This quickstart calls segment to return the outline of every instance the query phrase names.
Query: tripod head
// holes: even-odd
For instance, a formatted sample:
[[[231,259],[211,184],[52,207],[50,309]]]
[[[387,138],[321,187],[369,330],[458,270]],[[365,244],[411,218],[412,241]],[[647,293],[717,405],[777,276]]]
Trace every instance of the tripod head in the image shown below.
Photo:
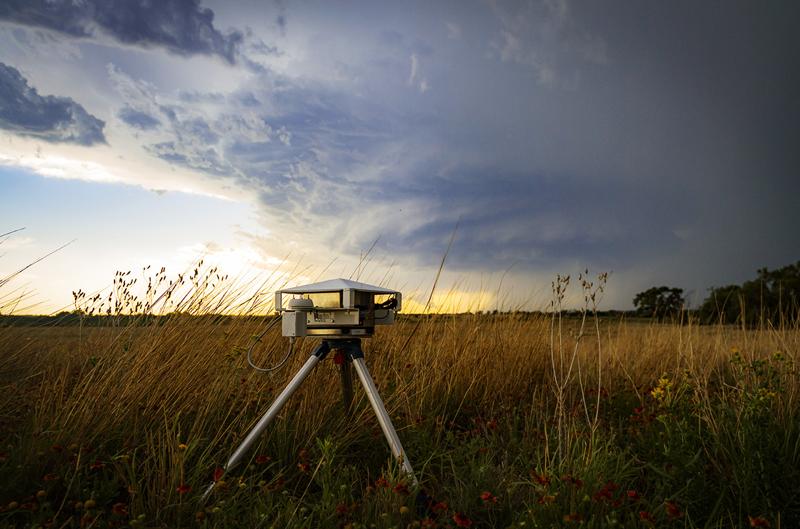
[[[341,279],[335,279],[317,283],[280,290],[275,293],[275,309],[282,314],[282,335],[289,337],[312,336],[326,338],[354,338],[372,336],[375,325],[386,325],[394,323],[396,313],[401,309],[402,297],[400,292],[351,280]]]

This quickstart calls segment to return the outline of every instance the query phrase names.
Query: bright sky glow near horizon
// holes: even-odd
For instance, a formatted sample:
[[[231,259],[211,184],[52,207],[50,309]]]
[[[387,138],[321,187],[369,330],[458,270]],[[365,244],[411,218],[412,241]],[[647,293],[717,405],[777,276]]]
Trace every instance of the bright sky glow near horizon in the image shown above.
[[[175,274],[203,255],[230,275],[267,274],[277,266],[301,272],[297,279],[348,276],[374,242],[370,263],[359,279],[413,292],[410,308],[422,306],[453,231],[459,225],[434,306],[442,310],[545,307],[554,274],[612,271],[602,308],[630,308],[634,293],[654,285],[681,286],[696,304],[710,287],[751,279],[758,268],[782,266],[800,260],[800,9],[793,2],[605,2],[543,1],[364,2],[68,0],[7,0],[0,4],[0,233],[25,227],[0,243],[0,279],[67,241],[76,242],[15,278],[0,294],[29,292],[22,312],[49,312],[70,307],[72,290],[92,292],[110,285],[115,271],[165,266]]]

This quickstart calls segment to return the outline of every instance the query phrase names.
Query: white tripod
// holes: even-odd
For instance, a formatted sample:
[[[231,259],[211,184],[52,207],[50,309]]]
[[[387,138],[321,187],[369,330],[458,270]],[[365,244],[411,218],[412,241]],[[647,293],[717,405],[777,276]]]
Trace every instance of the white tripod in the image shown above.
[[[398,460],[414,486],[418,483],[396,431],[365,363],[360,339],[324,339],[312,352],[309,358],[291,380],[239,446],[230,457],[224,468],[226,473],[235,467],[252,447],[271,422],[275,419],[282,408],[320,361],[333,349],[343,352],[343,360],[341,364],[341,376],[345,407],[349,411],[352,399],[352,377],[350,371],[350,363],[354,366],[394,457]],[[212,482],[201,497],[203,502],[207,499],[214,487]]]

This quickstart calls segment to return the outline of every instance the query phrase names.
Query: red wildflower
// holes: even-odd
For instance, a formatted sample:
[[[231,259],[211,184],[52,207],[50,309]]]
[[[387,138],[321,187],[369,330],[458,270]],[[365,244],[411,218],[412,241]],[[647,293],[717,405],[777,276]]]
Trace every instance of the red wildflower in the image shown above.
[[[771,526],[770,522],[766,519],[762,517],[753,517],[748,515],[749,523],[751,527],[764,528],[770,528]]]
[[[627,493],[627,497],[632,501],[637,501],[641,498],[640,497],[639,493],[635,490],[628,490]]]
[[[642,521],[651,523],[655,524],[655,520],[653,516],[650,512],[646,511],[640,511],[639,513],[639,517]]]
[[[437,523],[433,520],[430,518],[426,518],[422,520],[421,519],[420,526],[421,528],[426,529],[434,529],[437,527]]]
[[[222,467],[216,467],[213,473],[213,480],[214,482],[218,482],[223,476],[225,471]]]
[[[563,520],[565,523],[576,522],[582,522],[583,518],[581,514],[577,513],[571,513],[563,516]]]
[[[308,453],[307,449],[303,448],[299,451],[298,456],[298,458],[302,461],[306,461],[308,458]]]
[[[51,473],[49,473],[44,475],[42,479],[46,482],[55,481],[59,479],[58,475]]]
[[[278,477],[275,481],[268,485],[267,484],[267,489],[271,491],[274,491],[279,489],[282,488],[285,483],[285,479],[282,477]]]
[[[431,509],[434,513],[438,513],[443,512],[448,510],[448,504],[445,502],[437,502],[437,503],[432,504]]]
[[[583,485],[583,481],[580,479],[573,476],[569,474],[566,475],[562,477],[562,482],[567,483],[573,485],[577,488],[581,488]]]
[[[90,470],[99,470],[105,467],[105,464],[98,460],[97,459],[94,463],[90,464]]]
[[[490,430],[496,430],[498,425],[497,420],[494,418],[492,418],[487,424],[486,422],[486,427]]]
[[[554,495],[542,495],[537,501],[538,504],[546,505],[547,504],[551,504],[555,502],[556,498]]]
[[[63,450],[63,446],[62,446],[58,444],[55,444],[51,446],[51,450],[56,453],[61,453]]]
[[[462,513],[458,512],[453,515],[453,520],[456,524],[456,526],[461,527],[472,527],[472,520]]]
[[[337,515],[346,515],[349,511],[349,510],[348,506],[344,503],[338,503],[335,509]]]
[[[620,486],[611,481],[608,481],[600,490],[593,495],[593,499],[598,502],[607,502],[612,503],[614,499],[613,494]]]
[[[255,459],[256,464],[264,464],[270,461],[271,461],[271,457],[266,455],[257,455]]]
[[[188,493],[192,490],[190,486],[187,485],[182,483],[182,484],[177,487],[177,492],[181,495]]]
[[[308,463],[301,462],[296,465],[301,472],[306,473],[310,470],[310,467]]]
[[[378,488],[388,488],[389,486],[389,482],[382,476],[380,476],[375,482],[375,487]]]
[[[127,506],[123,503],[115,503],[112,507],[111,511],[113,512],[111,513],[121,516],[125,516],[129,513],[128,512]]]
[[[480,495],[481,500],[486,504],[494,504],[498,502],[498,498],[488,491],[483,491]]]
[[[551,482],[550,478],[545,474],[539,474],[532,470],[530,474],[534,481],[540,485],[545,486],[549,486]]]
[[[672,520],[682,517],[684,513],[680,509],[677,504],[671,501],[665,501],[665,507],[669,518]]]
[[[408,495],[410,493],[408,487],[403,483],[399,483],[393,487],[393,491],[398,494],[404,495]]]

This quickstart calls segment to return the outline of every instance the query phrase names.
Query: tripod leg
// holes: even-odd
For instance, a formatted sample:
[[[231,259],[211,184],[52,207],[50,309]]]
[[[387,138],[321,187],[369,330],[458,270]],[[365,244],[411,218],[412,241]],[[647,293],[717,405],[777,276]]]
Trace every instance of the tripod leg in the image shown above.
[[[417,485],[417,481],[414,475],[413,470],[390,418],[386,410],[378,391],[362,357],[352,359],[358,376],[366,392],[371,405],[377,417],[385,437],[395,458],[399,459],[405,472],[411,480],[413,485]]]
[[[270,423],[275,419],[282,408],[311,372],[320,360],[329,352],[330,348],[326,341],[318,345],[304,364],[274,401],[266,412],[248,434],[244,440],[230,457],[224,468],[226,472],[235,467],[258,439]],[[201,501],[205,501],[215,484],[211,483],[202,496]]]

